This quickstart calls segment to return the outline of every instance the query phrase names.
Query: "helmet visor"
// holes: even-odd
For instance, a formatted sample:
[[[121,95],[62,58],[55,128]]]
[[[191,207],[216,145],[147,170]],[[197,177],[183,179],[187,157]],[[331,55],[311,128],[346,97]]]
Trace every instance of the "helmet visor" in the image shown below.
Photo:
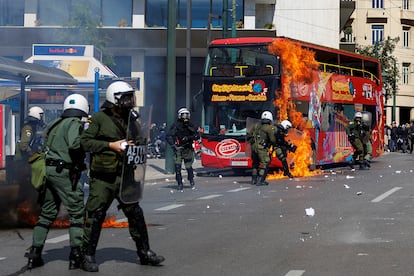
[[[180,112],[180,117],[183,119],[190,119],[190,113],[188,112],[182,112],[181,114]]]
[[[115,97],[117,105],[123,108],[131,108],[135,107],[135,99],[134,94],[131,90],[131,92],[127,92],[119,93],[115,94]]]

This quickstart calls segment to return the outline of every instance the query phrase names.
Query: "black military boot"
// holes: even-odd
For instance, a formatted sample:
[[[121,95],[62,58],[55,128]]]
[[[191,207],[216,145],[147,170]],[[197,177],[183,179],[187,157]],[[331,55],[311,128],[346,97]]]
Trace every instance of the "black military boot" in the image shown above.
[[[290,173],[288,164],[287,163],[286,159],[285,158],[282,162],[284,174],[284,176],[287,176],[292,179],[293,178],[294,178],[292,174]]]
[[[82,257],[80,247],[72,247],[71,250],[69,257],[69,270],[76,269],[80,268],[82,260]]]
[[[38,247],[32,246],[29,252],[25,254],[25,258],[26,256],[28,259],[28,263],[27,267],[29,271],[30,270],[34,268],[39,267],[44,265],[44,262],[41,256],[42,251],[43,247]]]
[[[137,251],[138,256],[140,260],[140,264],[143,265],[151,265],[155,266],[158,265],[166,259],[162,256],[156,254],[156,253],[149,249],[145,250],[146,249],[141,249]]]
[[[290,178],[291,179],[295,178],[294,177],[290,172],[291,171],[288,170],[284,171],[284,176],[286,176]]]
[[[185,170],[187,170],[187,177],[189,181],[190,185],[192,189],[195,189],[195,185],[194,178],[193,168],[191,167]]]
[[[175,165],[176,180],[178,185],[178,188],[176,188],[180,191],[183,191],[183,184],[181,172],[181,165]]]
[[[257,181],[256,185],[259,186],[265,186],[269,185],[269,183],[265,181],[266,177],[266,174],[262,175],[259,175]]]
[[[362,170],[367,170],[368,169],[363,161],[359,161],[359,169]]]
[[[102,227],[102,224],[104,220],[107,212],[103,209],[99,209],[92,214],[86,213],[88,214],[85,225],[89,230],[90,227],[90,235],[88,241],[88,243],[83,245],[82,260],[80,266],[82,270],[89,272],[99,272],[99,267],[95,259],[95,254],[99,239]]]
[[[96,264],[95,256],[93,255],[83,255],[81,266],[82,270],[89,272],[97,272],[99,271],[99,267],[97,263]]]
[[[256,185],[258,180],[258,176],[256,175],[252,175],[251,185]]]

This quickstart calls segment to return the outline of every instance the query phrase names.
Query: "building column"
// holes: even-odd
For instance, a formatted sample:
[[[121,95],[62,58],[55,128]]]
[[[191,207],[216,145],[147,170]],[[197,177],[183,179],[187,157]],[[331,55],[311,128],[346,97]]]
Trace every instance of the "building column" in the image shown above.
[[[27,0],[25,1],[24,20],[24,27],[36,27],[37,25],[37,11],[38,1],[36,0]]]
[[[131,77],[134,78],[139,78],[139,86],[137,90],[138,91],[137,96],[137,105],[140,106],[144,106],[145,101],[145,77],[144,73],[145,63],[145,50],[136,50],[138,51],[134,51],[131,57]]]
[[[255,23],[256,19],[255,15],[256,11],[256,1],[254,0],[252,1],[245,1],[244,4],[244,29],[249,29],[254,30],[255,28]]]
[[[135,28],[145,28],[145,2],[147,1],[137,0],[133,0],[133,6],[132,23],[132,27]]]

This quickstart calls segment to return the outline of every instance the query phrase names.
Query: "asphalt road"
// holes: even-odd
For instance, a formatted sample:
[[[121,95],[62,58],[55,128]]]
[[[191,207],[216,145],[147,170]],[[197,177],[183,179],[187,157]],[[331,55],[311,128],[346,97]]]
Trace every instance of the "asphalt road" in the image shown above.
[[[388,153],[373,162],[370,170],[352,171],[348,168],[334,168],[314,177],[275,180],[265,187],[250,186],[250,177],[220,175],[196,177],[196,190],[186,189],[182,193],[176,191],[173,177],[148,182],[145,187],[144,198],[141,203],[145,213],[149,231],[151,246],[154,251],[166,257],[166,261],[160,267],[142,266],[137,263],[134,245],[126,228],[104,228],[96,255],[100,268],[98,275],[277,275],[285,276],[332,275],[414,275],[414,266],[411,253],[414,247],[414,222],[413,218],[414,196],[414,155],[398,153]],[[44,252],[45,266],[23,273],[27,261],[23,256],[25,251],[31,244],[31,229],[0,229],[0,275],[91,275],[79,270],[67,271],[69,248],[66,229],[51,229]],[[108,214],[124,219],[122,212],[117,212],[115,203]]]

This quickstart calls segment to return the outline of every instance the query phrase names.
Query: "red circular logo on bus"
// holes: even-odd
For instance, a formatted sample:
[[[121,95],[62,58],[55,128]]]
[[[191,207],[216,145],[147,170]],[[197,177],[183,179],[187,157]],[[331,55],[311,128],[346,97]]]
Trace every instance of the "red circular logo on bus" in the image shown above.
[[[239,142],[237,140],[233,139],[225,139],[217,144],[215,150],[215,151],[219,156],[226,157],[232,157],[236,155],[236,154],[240,152],[241,146]]]

